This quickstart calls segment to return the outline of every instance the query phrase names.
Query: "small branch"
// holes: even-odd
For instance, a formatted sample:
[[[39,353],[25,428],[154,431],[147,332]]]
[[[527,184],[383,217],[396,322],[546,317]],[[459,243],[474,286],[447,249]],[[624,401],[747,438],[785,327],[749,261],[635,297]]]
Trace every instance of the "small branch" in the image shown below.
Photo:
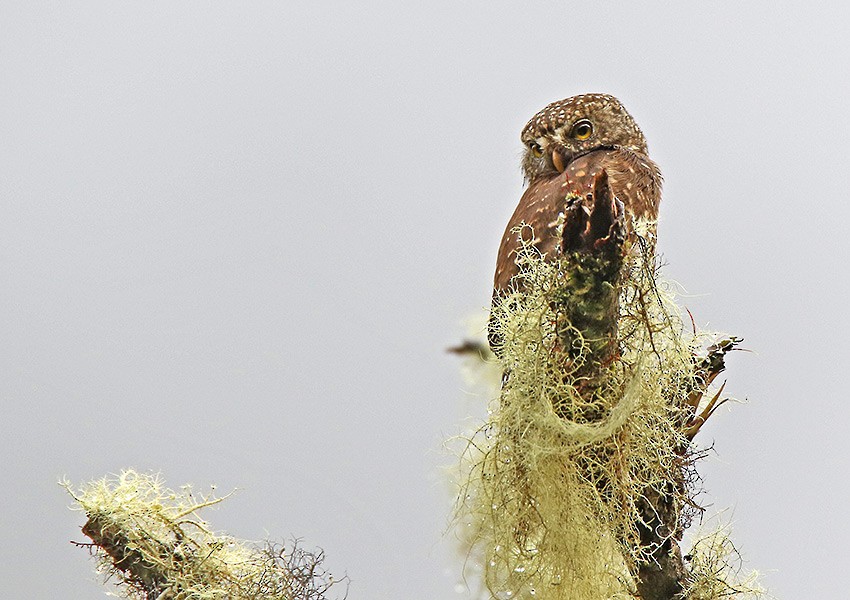
[[[163,600],[178,598],[226,598],[230,600],[324,600],[328,591],[338,583],[347,582],[347,577],[336,581],[321,565],[324,555],[321,551],[313,553],[301,549],[297,541],[288,548],[270,543],[263,546],[247,544],[226,536],[214,535],[198,515],[198,511],[220,502],[225,498],[205,498],[197,502],[187,487],[180,493],[164,489],[158,477],[125,471],[117,479],[94,482],[72,495],[89,518],[81,530],[92,540],[92,544],[76,544],[93,550],[109,574],[117,579],[126,599]]]

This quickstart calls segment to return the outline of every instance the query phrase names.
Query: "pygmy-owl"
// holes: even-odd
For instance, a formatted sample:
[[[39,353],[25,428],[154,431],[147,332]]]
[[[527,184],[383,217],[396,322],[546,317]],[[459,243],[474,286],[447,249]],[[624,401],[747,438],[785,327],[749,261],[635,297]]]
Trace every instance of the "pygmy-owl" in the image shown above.
[[[506,228],[499,250],[494,281],[494,291],[497,295],[507,290],[513,277],[520,271],[514,259],[520,244],[515,228],[523,223],[531,227],[534,237],[531,244],[550,261],[558,256],[563,242],[559,225],[563,220],[567,196],[587,197],[600,173],[606,172],[612,195],[624,206],[626,231],[631,232],[639,221],[647,224],[650,244],[654,242],[654,224],[660,203],[662,178],[658,167],[648,158],[646,141],[639,127],[617,98],[603,94],[584,94],[551,103],[535,115],[522,130],[521,139],[525,147],[522,163],[522,170],[528,185]],[[589,213],[592,207],[587,205],[583,208]]]

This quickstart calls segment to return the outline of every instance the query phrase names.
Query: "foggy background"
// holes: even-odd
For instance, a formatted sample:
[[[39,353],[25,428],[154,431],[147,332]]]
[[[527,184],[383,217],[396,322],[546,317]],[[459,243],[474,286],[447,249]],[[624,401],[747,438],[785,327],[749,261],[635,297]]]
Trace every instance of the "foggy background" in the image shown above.
[[[697,437],[716,451],[702,466],[712,511],[728,508],[736,546],[774,594],[787,598],[846,598],[848,458],[848,210],[850,9],[843,3],[726,3],[711,7],[687,3],[347,2],[30,2],[0,2],[0,476],[0,594],[5,598],[102,598],[105,594],[86,551],[71,546],[85,520],[56,482],[65,475],[76,484],[127,468],[161,471],[172,488],[187,483],[239,493],[205,515],[213,528],[247,539],[302,537],[306,547],[324,547],[330,571],[351,576],[350,598],[431,600],[467,597],[447,525],[453,497],[440,468],[454,463],[441,444],[484,410],[459,374],[459,361],[443,350],[465,336],[464,319],[486,310],[498,239],[521,193],[519,132],[530,116],[549,102],[585,91],[619,96],[643,129],[666,178],[659,234],[667,272],[693,295],[684,301],[699,323],[742,336],[751,352],[732,354],[726,391],[750,402],[720,411]]]

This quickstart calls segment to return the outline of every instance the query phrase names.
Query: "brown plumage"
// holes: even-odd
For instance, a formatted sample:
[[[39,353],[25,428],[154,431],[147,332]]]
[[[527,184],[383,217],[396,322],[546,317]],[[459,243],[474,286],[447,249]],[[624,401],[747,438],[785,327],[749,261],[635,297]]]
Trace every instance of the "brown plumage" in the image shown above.
[[[567,195],[577,195],[585,199],[592,190],[594,178],[603,170],[607,173],[613,195],[624,205],[626,232],[632,232],[637,221],[646,221],[650,244],[654,243],[654,226],[661,195],[661,175],[657,166],[648,158],[645,138],[636,123],[615,97],[601,94],[587,94],[569,98],[550,104],[533,117],[525,127],[521,137],[526,149],[522,164],[528,186],[506,228],[499,250],[494,281],[494,300],[508,289],[512,278],[519,272],[515,261],[519,243],[515,228],[524,223],[532,228],[534,247],[549,259],[556,258],[561,248],[559,225],[560,215],[565,211]]]

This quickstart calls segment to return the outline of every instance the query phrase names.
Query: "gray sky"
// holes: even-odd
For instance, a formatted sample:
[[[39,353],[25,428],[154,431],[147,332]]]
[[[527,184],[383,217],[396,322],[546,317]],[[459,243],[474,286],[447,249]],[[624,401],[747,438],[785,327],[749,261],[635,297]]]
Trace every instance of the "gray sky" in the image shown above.
[[[850,8],[844,3],[670,3],[368,2],[364,3],[34,2],[0,3],[0,398],[4,493],[0,497],[0,594],[5,598],[103,598],[87,552],[72,547],[83,521],[55,482],[63,475],[77,483],[128,467],[161,470],[169,484],[242,490],[207,517],[214,527],[246,539],[298,536],[325,549],[330,569],[351,575],[351,599],[458,599],[459,565],[445,530],[451,499],[439,467],[452,461],[440,447],[473,409],[454,359],[442,350],[463,336],[463,319],[486,308],[498,240],[521,191],[518,132],[530,116],[549,101],[588,91],[619,95],[643,128],[666,180],[659,234],[669,274],[694,295],[685,301],[698,322],[742,336],[753,353],[732,356],[727,390],[750,403],[718,414],[699,435],[717,451],[701,468],[715,509],[731,507],[735,543],[775,594],[785,598],[846,598],[848,440],[847,366],[848,210]]]

